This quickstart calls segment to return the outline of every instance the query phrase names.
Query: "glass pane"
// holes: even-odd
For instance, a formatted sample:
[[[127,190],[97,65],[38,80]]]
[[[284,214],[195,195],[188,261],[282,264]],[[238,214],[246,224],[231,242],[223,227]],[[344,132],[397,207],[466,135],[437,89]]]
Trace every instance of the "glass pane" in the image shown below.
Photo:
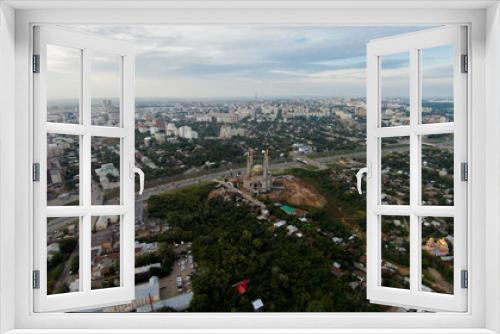
[[[47,122],[70,123],[79,123],[79,117],[81,85],[81,50],[72,48],[52,45],[47,45]]]
[[[97,217],[92,217],[91,258],[91,289],[100,289],[120,286],[120,216],[101,216]]]
[[[47,134],[47,205],[52,206],[79,205],[79,136],[75,135]]]
[[[410,121],[409,90],[409,52],[402,53],[384,56],[380,56],[380,83],[381,105],[381,126],[392,126],[409,125]]]
[[[410,225],[408,216],[382,216],[381,219],[381,245],[382,249],[381,274],[381,285],[385,287],[389,287],[406,289],[410,289]]]
[[[454,166],[453,143],[453,134],[441,134],[439,135],[432,135],[422,136],[421,142],[422,146],[422,205],[441,205],[452,206],[454,203]]]
[[[79,291],[79,217],[61,217],[56,218],[47,218],[47,295]]]
[[[392,137],[390,138],[381,138],[381,145],[382,152],[381,165],[381,204],[394,205],[408,205],[410,200],[409,198],[410,190],[410,150],[409,137]]]
[[[453,115],[454,110],[453,91],[453,45],[446,45],[438,47],[425,49],[420,50],[421,60],[421,88],[422,104],[421,108],[422,112],[422,123],[432,123],[451,122],[454,120]]]
[[[450,217],[446,218],[440,217],[426,217],[422,219],[422,291],[431,291],[440,293],[453,294],[454,266],[454,253],[453,248],[454,236],[454,220]]]
[[[120,204],[120,138],[92,137],[91,143],[92,173],[92,205],[115,204]]]
[[[92,70],[91,74],[92,96],[91,105],[92,125],[109,126],[119,126],[120,124],[121,85],[121,67],[122,57],[120,56],[101,54],[94,54],[92,58]]]

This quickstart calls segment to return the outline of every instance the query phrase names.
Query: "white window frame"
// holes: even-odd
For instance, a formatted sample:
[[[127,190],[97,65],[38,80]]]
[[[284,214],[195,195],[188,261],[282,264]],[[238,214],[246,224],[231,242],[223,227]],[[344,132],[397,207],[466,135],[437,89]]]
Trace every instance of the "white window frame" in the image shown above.
[[[467,163],[467,73],[462,73],[462,55],[467,55],[467,31],[465,26],[443,26],[400,35],[391,36],[370,41],[367,48],[367,160],[369,168],[367,186],[367,294],[370,301],[376,303],[399,306],[407,305],[428,310],[445,310],[462,312],[466,310],[467,289],[461,287],[461,270],[467,270],[467,181],[461,180],[461,163]],[[453,294],[448,294],[422,291],[421,286],[422,269],[421,258],[421,221],[422,217],[452,217],[454,229],[454,269]],[[450,44],[453,48],[453,94],[454,118],[452,122],[425,124],[421,123],[421,50]],[[454,205],[448,206],[421,205],[422,175],[421,136],[429,134],[452,134],[454,146],[453,150],[454,164]],[[409,220],[409,241],[410,283],[409,289],[401,289],[381,286],[381,266],[382,262],[381,241],[381,220],[383,216],[407,216]],[[385,56],[404,53],[409,55],[409,125],[397,126],[381,126],[382,85],[381,70],[381,60]],[[410,161],[409,192],[410,202],[406,205],[389,205],[381,204],[382,185],[382,139],[406,136],[410,140],[408,150]]]
[[[39,56],[39,73],[33,76],[34,92],[33,108],[34,112],[34,142],[33,146],[34,160],[39,166],[40,181],[33,183],[34,203],[34,218],[37,222],[33,224],[34,241],[34,269],[39,271],[39,288],[34,290],[34,312],[59,311],[67,311],[126,303],[134,299],[135,284],[134,279],[134,234],[134,174],[132,170],[135,160],[135,135],[134,50],[130,42],[121,41],[51,26],[35,26],[34,31],[34,53]],[[54,45],[81,50],[81,63],[79,113],[79,124],[71,124],[47,122],[47,45]],[[77,292],[47,295],[47,217],[76,217],[79,221],[79,288]],[[79,173],[80,177],[79,198],[79,205],[67,206],[47,206],[47,134],[57,134],[79,136]],[[120,287],[91,290],[91,223],[92,217],[119,215],[120,233]],[[91,125],[91,98],[92,59],[95,53],[114,56],[119,59],[120,123],[115,127]],[[115,205],[91,205],[91,141],[94,136],[119,139],[120,143],[120,203]]]
[[[278,1],[258,2],[238,1],[231,4],[219,1],[193,2],[184,3],[151,1],[118,3],[104,0],[97,2],[76,1],[64,4],[66,9],[57,8],[63,3],[51,1],[21,1],[11,0],[0,4],[0,42],[7,47],[0,52],[0,66],[7,77],[2,80],[1,100],[8,111],[4,116],[9,123],[0,122],[0,155],[0,165],[0,196],[1,215],[0,240],[0,332],[15,329],[15,333],[61,332],[70,333],[100,332],[112,333],[102,328],[128,329],[132,332],[148,333],[155,329],[192,328],[199,332],[230,332],[259,332],[259,328],[271,332],[283,332],[283,328],[292,329],[284,332],[341,332],[386,333],[449,333],[464,332],[499,333],[500,291],[499,287],[500,269],[499,227],[495,224],[500,218],[499,195],[500,139],[498,107],[500,100],[497,60],[500,55],[500,23],[498,6],[492,1],[437,1],[429,2],[407,1],[314,2],[299,1],[287,3]],[[471,62],[468,127],[471,138],[468,144],[470,154],[469,220],[474,222],[473,228],[469,228],[468,250],[471,261],[468,306],[468,313],[404,314],[357,314],[353,313],[323,314],[120,314],[36,314],[32,312],[31,259],[33,203],[27,200],[32,192],[31,174],[32,140],[30,55],[31,51],[31,25],[40,23],[47,24],[100,24],[204,23],[277,24],[335,24],[340,25],[365,24],[468,24],[472,30],[469,39]],[[487,172],[491,172],[488,184],[484,179]],[[14,12],[11,6],[26,9]],[[15,73],[9,66],[15,62]],[[136,7],[126,9],[119,6]],[[11,197],[15,188],[15,199]],[[15,122],[15,132],[11,129]]]

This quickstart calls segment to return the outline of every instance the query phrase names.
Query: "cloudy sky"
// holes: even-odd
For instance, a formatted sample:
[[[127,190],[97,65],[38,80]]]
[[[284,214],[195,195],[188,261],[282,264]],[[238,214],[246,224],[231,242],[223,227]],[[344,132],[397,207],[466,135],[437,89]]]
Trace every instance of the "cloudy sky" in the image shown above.
[[[78,27],[78,29],[117,39],[128,40],[134,43],[136,50],[136,92],[138,98],[154,97],[183,98],[251,97],[256,94],[262,97],[291,96],[365,96],[365,69],[366,43],[372,39],[423,29],[418,27],[275,27],[200,25],[174,25],[176,26]],[[428,66],[426,91],[432,96],[450,96],[450,82],[446,77],[452,68],[444,61],[447,49],[426,53]],[[386,60],[383,65],[387,70],[387,96],[408,96],[404,70],[408,63],[404,56]],[[107,81],[112,80],[113,74],[105,61],[101,61],[101,66],[97,66],[93,79],[99,96],[112,95]],[[64,97],[69,86],[60,78],[52,82],[53,97]]]

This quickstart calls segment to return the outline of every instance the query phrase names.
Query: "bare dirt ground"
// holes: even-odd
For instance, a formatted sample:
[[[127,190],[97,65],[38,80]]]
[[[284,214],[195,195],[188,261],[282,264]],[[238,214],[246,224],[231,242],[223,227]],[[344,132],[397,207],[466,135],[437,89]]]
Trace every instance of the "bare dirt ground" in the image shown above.
[[[223,196],[225,193],[225,189],[215,189],[211,191],[210,192],[208,195],[208,200],[211,200],[218,197],[223,197]]]
[[[274,185],[272,185],[278,189],[273,189],[270,193],[262,196],[272,201],[279,202],[286,202],[295,206],[305,205],[313,207],[321,207],[325,205],[326,201],[324,197],[317,193],[315,189],[306,183],[295,177],[291,177],[288,179],[281,179],[275,180]]]

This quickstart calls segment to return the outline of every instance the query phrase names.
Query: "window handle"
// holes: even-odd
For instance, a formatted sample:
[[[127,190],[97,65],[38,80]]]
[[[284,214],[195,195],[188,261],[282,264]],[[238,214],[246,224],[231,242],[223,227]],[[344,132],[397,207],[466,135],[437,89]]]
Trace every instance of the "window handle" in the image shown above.
[[[357,181],[357,189],[359,194],[361,195],[362,193],[362,178],[363,174],[369,175],[369,167],[364,167],[359,170],[356,175]]]
[[[142,194],[144,190],[144,185],[145,175],[143,171],[132,163],[130,165],[130,177],[133,178],[134,178],[136,173],[137,174],[139,175],[139,195],[143,195]]]

